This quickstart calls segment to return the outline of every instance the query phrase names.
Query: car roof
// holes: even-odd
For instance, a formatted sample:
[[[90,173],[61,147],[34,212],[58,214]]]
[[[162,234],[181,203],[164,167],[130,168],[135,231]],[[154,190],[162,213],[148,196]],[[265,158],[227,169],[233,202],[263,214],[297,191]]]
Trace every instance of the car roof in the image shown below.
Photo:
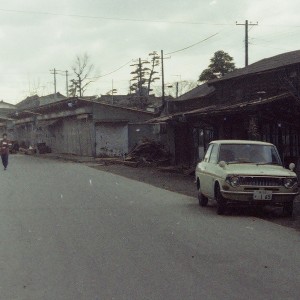
[[[214,143],[215,144],[245,144],[262,145],[273,145],[273,144],[266,142],[259,141],[245,140],[214,140],[216,141],[211,141],[210,144]]]

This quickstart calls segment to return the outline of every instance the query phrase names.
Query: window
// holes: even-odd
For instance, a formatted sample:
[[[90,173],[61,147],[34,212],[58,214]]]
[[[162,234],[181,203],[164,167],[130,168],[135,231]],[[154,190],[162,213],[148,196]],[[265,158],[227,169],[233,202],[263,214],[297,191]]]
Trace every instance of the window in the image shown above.
[[[217,163],[218,153],[218,145],[214,144],[210,155],[209,162],[212,163]]]
[[[213,144],[209,145],[209,147],[204,157],[204,162],[208,162],[210,155],[211,152],[213,147]]]

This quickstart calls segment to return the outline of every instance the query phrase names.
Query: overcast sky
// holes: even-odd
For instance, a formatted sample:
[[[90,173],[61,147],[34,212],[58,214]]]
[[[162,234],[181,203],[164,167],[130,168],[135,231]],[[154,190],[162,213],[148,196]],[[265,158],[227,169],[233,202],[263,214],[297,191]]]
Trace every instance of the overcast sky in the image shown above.
[[[236,26],[236,21],[243,24],[246,19],[254,23],[258,22],[258,26],[249,26],[249,64],[264,58],[282,53],[299,49],[300,23],[299,18],[300,0],[185,0],[46,0],[0,0],[0,58],[1,74],[0,99],[15,104],[31,94],[47,95],[54,92],[53,76],[49,69],[70,70],[76,55],[88,54],[94,66],[92,76],[106,75],[127,63],[129,63],[118,71],[106,76],[101,77],[90,85],[86,95],[97,95],[104,94],[111,89],[112,81],[119,94],[127,94],[132,68],[129,61],[140,58],[146,59],[149,52],[163,50],[165,54],[179,50],[197,43],[215,34],[216,35],[205,41],[187,49],[167,56],[165,62],[165,83],[188,80],[196,81],[203,69],[207,67],[210,59],[217,50],[224,50],[232,56],[237,67],[244,67],[244,46],[245,26]],[[57,75],[57,91],[66,94],[64,75]]]

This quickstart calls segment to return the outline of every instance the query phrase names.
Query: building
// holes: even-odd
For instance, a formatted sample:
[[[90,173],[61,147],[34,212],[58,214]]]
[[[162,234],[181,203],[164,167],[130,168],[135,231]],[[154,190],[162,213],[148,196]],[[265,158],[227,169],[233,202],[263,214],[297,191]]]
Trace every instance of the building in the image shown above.
[[[90,100],[82,99],[74,97],[52,102],[45,105],[36,106],[29,109],[19,110],[10,116],[14,121],[14,139],[22,145],[26,147],[33,146],[44,143],[51,148],[53,152],[60,153],[65,153],[88,156],[121,156],[128,152],[131,144],[129,138],[133,133],[129,134],[129,126],[141,123],[153,118],[157,114],[141,110],[130,108],[122,107]]]
[[[244,68],[238,69],[219,79],[213,80],[207,83],[207,87],[198,87],[185,95],[179,109],[150,122],[165,122],[173,129],[175,139],[174,162],[192,165],[201,159],[208,143],[213,139],[250,139],[266,141],[273,143],[278,147],[282,159],[286,165],[291,161],[298,162],[300,155],[300,51],[294,51],[261,60]],[[215,89],[207,95],[203,95],[200,91],[208,87]],[[195,106],[191,109],[187,109],[183,106],[190,103]]]

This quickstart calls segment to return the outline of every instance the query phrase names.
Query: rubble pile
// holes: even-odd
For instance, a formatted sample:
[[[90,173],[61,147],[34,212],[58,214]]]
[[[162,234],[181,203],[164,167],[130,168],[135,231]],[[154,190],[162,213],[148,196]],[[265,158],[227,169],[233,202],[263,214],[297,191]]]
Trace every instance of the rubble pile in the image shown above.
[[[170,158],[170,154],[164,147],[161,143],[151,140],[146,139],[141,142],[141,143],[136,145],[128,154],[125,158],[125,163],[128,162],[138,163],[140,166],[141,164],[148,165],[165,165],[169,163]]]

